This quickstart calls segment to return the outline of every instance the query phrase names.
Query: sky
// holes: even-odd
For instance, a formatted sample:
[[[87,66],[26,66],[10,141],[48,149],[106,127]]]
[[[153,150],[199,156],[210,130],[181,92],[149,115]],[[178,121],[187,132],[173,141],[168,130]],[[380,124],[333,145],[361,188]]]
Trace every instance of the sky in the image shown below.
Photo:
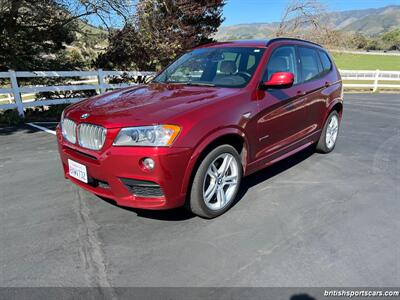
[[[283,11],[290,0],[227,0],[227,4],[225,5],[223,14],[225,18],[223,25],[224,26],[247,23],[268,23],[278,21],[280,20]],[[320,0],[324,4],[328,11],[338,11],[360,9],[384,7],[390,5],[400,5],[400,0]]]

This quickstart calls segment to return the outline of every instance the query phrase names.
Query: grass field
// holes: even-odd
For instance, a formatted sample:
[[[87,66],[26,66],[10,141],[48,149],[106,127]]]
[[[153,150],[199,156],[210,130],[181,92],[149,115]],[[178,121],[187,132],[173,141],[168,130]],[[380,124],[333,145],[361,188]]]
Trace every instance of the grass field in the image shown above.
[[[400,56],[392,56],[370,55],[357,54],[339,53],[332,53],[335,61],[339,69],[352,70],[374,70],[378,69],[381,70],[396,71],[400,71]]]

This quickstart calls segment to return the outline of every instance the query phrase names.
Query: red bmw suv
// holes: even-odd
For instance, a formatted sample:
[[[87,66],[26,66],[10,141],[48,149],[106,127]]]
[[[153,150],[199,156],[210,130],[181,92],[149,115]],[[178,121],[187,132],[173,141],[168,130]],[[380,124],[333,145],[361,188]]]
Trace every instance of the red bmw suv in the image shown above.
[[[156,76],[152,83],[114,91],[88,99],[70,106],[64,111],[57,132],[59,150],[66,178],[83,188],[100,196],[112,199],[122,206],[146,209],[168,209],[184,205],[195,214],[207,218],[212,218],[222,214],[232,206],[239,190],[242,177],[264,168],[313,144],[319,152],[327,153],[334,150],[343,108],[343,95],[341,78],[330,56],[321,46],[307,41],[285,38],[278,38],[266,41],[239,41],[211,44],[199,47],[183,55]]]

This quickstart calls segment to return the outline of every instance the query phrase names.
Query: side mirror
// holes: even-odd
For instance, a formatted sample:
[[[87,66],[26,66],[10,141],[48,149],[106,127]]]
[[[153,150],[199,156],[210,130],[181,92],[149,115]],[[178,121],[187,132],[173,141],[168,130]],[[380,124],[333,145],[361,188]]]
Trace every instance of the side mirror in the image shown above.
[[[265,89],[270,88],[278,88],[276,89],[283,88],[287,88],[292,86],[294,82],[294,74],[289,72],[277,72],[273,74],[272,74],[271,78],[267,81],[261,84],[261,88]]]

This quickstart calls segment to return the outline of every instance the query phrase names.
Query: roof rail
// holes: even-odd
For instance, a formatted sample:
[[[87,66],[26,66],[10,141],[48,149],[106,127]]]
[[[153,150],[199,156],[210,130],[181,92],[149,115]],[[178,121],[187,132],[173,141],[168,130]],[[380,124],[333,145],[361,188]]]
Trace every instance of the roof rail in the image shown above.
[[[274,42],[281,41],[286,41],[284,40],[293,41],[298,41],[307,43],[312,44],[317,46],[322,47],[321,45],[314,42],[309,41],[297,38],[281,37],[277,37],[279,38],[274,38],[268,41],[266,45],[267,46],[268,46]]]

